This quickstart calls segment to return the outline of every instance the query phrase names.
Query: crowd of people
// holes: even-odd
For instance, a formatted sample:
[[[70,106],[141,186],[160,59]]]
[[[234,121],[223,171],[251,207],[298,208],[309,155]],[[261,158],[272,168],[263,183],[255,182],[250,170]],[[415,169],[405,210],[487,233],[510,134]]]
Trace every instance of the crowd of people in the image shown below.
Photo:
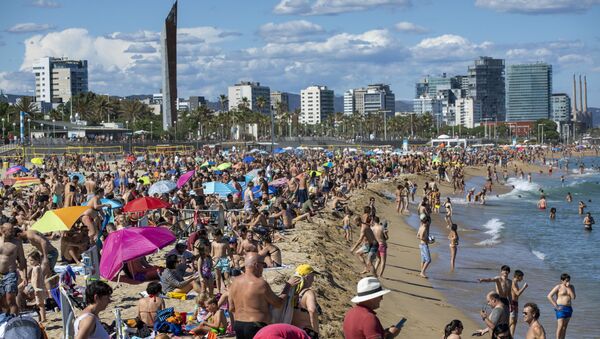
[[[39,311],[41,323],[47,321],[46,304],[58,282],[54,270],[57,263],[80,265],[82,254],[92,248],[102,257],[101,244],[111,232],[142,225],[169,227],[184,234],[164,258],[164,265],[151,264],[145,256],[124,263],[123,272],[131,281],[148,282],[145,295],[138,303],[138,314],[133,326],[175,333],[168,320],[178,315],[165,307],[164,296],[196,294],[196,309],[191,318],[197,325],[186,330],[188,334],[199,338],[213,332],[218,335],[233,334],[238,338],[267,338],[272,333],[300,331],[302,337],[318,338],[322,311],[312,285],[319,273],[310,263],[298,265],[281,291],[275,292],[263,276],[263,270],[281,268],[287,260],[278,245],[301,222],[310,222],[322,212],[339,216],[344,239],[350,243],[350,249],[364,265],[365,278],[358,282],[355,306],[346,314],[343,329],[346,338],[390,338],[399,334],[402,324],[384,329],[374,313],[387,291],[380,283],[386,268],[388,228],[378,213],[373,199],[359,211],[352,210],[349,203],[352,193],[375,181],[397,179],[403,174],[436,173],[436,179],[425,184],[416,212],[421,223],[417,234],[422,261],[420,274],[424,279],[431,260],[429,246],[434,240],[429,233],[431,215],[444,209],[454,270],[459,239],[456,225],[452,220],[452,203],[450,197],[443,202],[438,185],[443,181],[451,182],[454,192],[464,192],[464,166],[485,166],[488,171],[488,184],[473,200],[483,202],[499,169],[506,171],[510,161],[533,162],[545,159],[545,153],[539,149],[520,150],[485,148],[473,152],[462,149],[427,149],[409,154],[312,150],[283,150],[274,154],[205,149],[169,154],[146,154],[120,159],[102,154],[47,156],[41,165],[32,165],[7,177],[0,187],[2,215],[0,222],[0,299],[3,312],[14,315],[32,306]],[[498,339],[503,332],[513,333],[518,313],[518,299],[528,285],[519,286],[523,273],[517,270],[511,283],[503,269],[500,277],[481,280],[496,282],[497,292],[488,294],[488,303],[493,309],[490,314],[482,312],[487,328],[477,333],[492,332]],[[101,281],[88,283],[85,293],[86,306],[74,321],[75,338],[108,338],[109,334],[98,316],[111,302],[112,287]],[[89,206],[70,229],[43,234],[31,228],[47,211],[79,205]],[[548,297],[562,315],[559,325],[564,337],[575,293],[568,276],[562,276],[562,283],[553,289]],[[418,192],[416,182],[403,178],[396,187],[396,212],[405,215]],[[145,213],[127,213],[121,208],[114,208],[108,200],[123,206],[142,197],[156,197],[170,206]],[[528,302],[523,313],[533,338],[542,338],[543,329],[538,322],[539,308]],[[192,178],[180,187],[166,192],[150,194],[151,183],[164,180],[173,182],[193,170]],[[445,338],[460,338],[462,326],[456,319],[445,328]],[[36,177],[40,182],[25,188],[11,187],[10,179]],[[233,189],[228,193],[207,192],[206,183],[222,183]],[[219,225],[210,222],[216,214],[222,219]],[[189,211],[193,217],[183,221],[184,211]],[[24,242],[33,248],[26,256]],[[281,327],[279,323],[288,323],[296,328]]]

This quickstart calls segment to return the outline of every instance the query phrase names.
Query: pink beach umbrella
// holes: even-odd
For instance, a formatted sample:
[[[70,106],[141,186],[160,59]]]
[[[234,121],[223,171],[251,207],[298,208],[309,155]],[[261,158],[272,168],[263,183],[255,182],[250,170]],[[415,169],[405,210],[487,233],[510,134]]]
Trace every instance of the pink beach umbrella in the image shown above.
[[[189,171],[180,176],[178,180],[177,181],[177,188],[181,188],[182,187],[194,176],[195,172],[195,170],[190,170],[192,171]]]
[[[155,252],[160,249],[176,241],[176,238],[168,228],[160,227],[130,227],[110,233],[105,241],[100,262],[100,275],[107,280],[112,280],[118,274],[125,262],[136,259]]]

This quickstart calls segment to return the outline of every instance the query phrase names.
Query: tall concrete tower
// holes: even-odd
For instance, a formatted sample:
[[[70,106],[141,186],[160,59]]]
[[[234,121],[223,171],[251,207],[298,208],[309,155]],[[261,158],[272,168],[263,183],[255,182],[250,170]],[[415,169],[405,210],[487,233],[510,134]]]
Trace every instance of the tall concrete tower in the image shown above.
[[[177,120],[177,76],[176,72],[177,60],[176,46],[177,30],[177,1],[175,1],[166,19],[161,35],[162,70],[163,82],[162,86],[163,110],[163,130],[167,131]]]

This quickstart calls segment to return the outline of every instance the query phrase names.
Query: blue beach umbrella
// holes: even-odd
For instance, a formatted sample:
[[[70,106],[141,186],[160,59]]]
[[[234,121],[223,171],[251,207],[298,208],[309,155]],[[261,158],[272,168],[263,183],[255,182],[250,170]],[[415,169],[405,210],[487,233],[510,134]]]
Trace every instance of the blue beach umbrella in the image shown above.
[[[205,194],[216,194],[220,196],[221,198],[225,198],[228,194],[232,194],[237,192],[237,190],[233,187],[231,185],[220,182],[216,182],[212,181],[214,182],[210,182],[203,184]]]
[[[243,158],[243,162],[246,163],[250,163],[256,160],[254,157],[250,156],[247,156]]]
[[[273,151],[274,154],[281,154],[286,152],[283,148],[279,147],[277,149],[276,147]]]
[[[163,195],[162,194],[168,193],[177,188],[177,184],[174,182],[167,180],[163,180],[155,183],[150,187],[148,192],[151,197],[155,194]]]
[[[260,186],[255,186],[252,188],[252,192],[255,198],[259,199],[262,198],[262,193],[260,189]],[[268,193],[271,195],[276,193],[277,191],[277,189],[276,188],[272,186],[268,186]]]
[[[99,200],[101,204],[110,204],[110,208],[114,209],[121,208],[123,205],[119,202],[111,199],[103,198]],[[85,202],[80,205],[84,206],[87,206],[88,201]],[[103,209],[108,209],[108,207],[103,207]]]
[[[173,169],[169,170],[166,172],[166,173],[170,175],[173,175],[177,173],[177,170]]]
[[[84,183],[85,179],[85,176],[81,173],[77,172],[73,172],[69,174],[69,177],[72,181],[73,177],[78,177],[79,183]]]

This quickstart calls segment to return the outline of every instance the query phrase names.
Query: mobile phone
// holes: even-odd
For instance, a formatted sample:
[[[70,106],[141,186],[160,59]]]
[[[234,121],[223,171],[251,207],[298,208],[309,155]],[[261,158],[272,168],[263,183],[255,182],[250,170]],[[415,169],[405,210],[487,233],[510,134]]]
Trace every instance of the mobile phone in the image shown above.
[[[395,326],[396,328],[401,329],[406,321],[407,321],[407,319],[403,317]]]

